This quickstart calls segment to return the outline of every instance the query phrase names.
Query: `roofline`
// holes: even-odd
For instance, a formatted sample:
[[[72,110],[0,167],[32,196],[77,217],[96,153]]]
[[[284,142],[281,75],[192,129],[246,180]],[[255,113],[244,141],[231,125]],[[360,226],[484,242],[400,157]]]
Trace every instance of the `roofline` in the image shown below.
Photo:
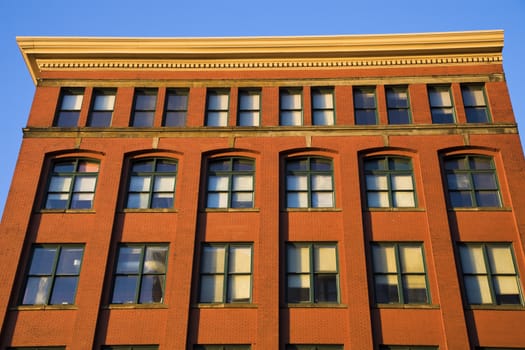
[[[180,60],[211,59],[270,59],[323,58],[394,57],[421,55],[501,54],[503,47],[503,30],[486,30],[478,31],[393,34],[309,36],[208,37],[149,38],[139,37],[16,37],[17,43],[35,83],[40,75],[40,68],[37,61],[42,60],[133,59],[138,60],[151,60],[174,59]]]

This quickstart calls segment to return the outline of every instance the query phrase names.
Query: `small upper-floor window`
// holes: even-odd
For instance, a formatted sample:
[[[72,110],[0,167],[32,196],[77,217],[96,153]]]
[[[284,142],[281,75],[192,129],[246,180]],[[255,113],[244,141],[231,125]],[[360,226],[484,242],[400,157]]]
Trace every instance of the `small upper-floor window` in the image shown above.
[[[116,89],[96,89],[93,91],[92,104],[91,109],[89,114],[88,119],[87,125],[91,127],[108,127],[111,125],[112,117],[114,109],[116,93]]]
[[[298,345],[294,344],[287,344],[285,350],[343,350],[343,346],[341,345],[326,344],[322,345],[318,344],[302,344]]]
[[[156,345],[120,345],[118,346],[104,346],[103,345],[102,350],[158,350],[158,346]]]
[[[261,93],[260,89],[239,89],[238,98],[238,115],[237,122],[238,126],[260,126],[261,102]]]
[[[153,126],[154,118],[156,109],[157,99],[157,88],[141,88],[139,89],[135,89],[134,103],[131,122],[131,126],[136,127],[149,127]]]
[[[205,125],[215,127],[224,127],[228,125],[229,105],[229,90],[225,89],[207,89],[206,116]]]
[[[299,126],[303,124],[303,112],[302,93],[302,89],[298,88],[281,88],[280,91],[279,103],[280,113],[280,125],[285,126]]]
[[[228,345],[223,344],[219,345],[194,345],[193,349],[196,350],[249,350],[251,349],[250,345],[238,344],[232,345]]]
[[[339,303],[339,281],[337,247],[335,243],[320,243],[288,243],[286,246],[286,262],[287,302],[292,303]]]
[[[411,121],[410,110],[409,97],[408,90],[406,86],[395,86],[391,87],[385,87],[386,93],[387,106],[388,122],[390,124],[409,124]]]
[[[335,123],[334,89],[333,88],[327,87],[316,87],[311,89],[312,109],[312,121],[313,125],[334,125]]]
[[[364,163],[366,184],[367,204],[369,208],[380,208],[415,207],[415,192],[413,179],[412,164],[410,158],[401,157],[385,156],[383,157],[374,157],[369,159],[365,159]]]
[[[436,85],[434,86],[428,86],[428,93],[430,105],[432,119],[432,123],[436,124],[453,123],[455,122],[454,108],[450,88],[450,86],[440,85]]]
[[[126,207],[132,209],[163,208],[174,208],[174,203],[176,179],[178,167],[177,161],[171,159],[157,158],[149,158],[145,159],[137,160],[132,163]]]
[[[296,157],[286,160],[286,204],[288,208],[329,208],[334,207],[334,195],[333,172],[332,160],[328,158],[316,157]]]
[[[465,243],[459,245],[459,252],[461,263],[461,268],[463,275],[463,283],[465,290],[466,298],[469,304],[474,305],[483,305],[490,304],[494,305],[515,304],[522,304],[523,301],[520,289],[520,281],[511,244],[505,243]]]
[[[52,172],[49,180],[44,209],[92,209],[99,168],[99,162],[81,158],[73,158],[75,159],[58,160],[53,163]]]
[[[485,123],[489,122],[489,116],[488,107],[486,101],[484,89],[483,85],[469,84],[462,84],[461,87],[463,102],[465,110],[467,122],[470,123]]]
[[[122,244],[119,247],[115,272],[111,304],[140,304],[163,303],[164,299],[168,253],[168,246],[164,244]]]
[[[84,88],[63,88],[61,91],[59,103],[56,113],[54,124],[54,126],[61,127],[77,127],[79,119],[81,109],[84,93]]]
[[[75,245],[35,245],[32,250],[30,266],[28,272],[22,301],[22,305],[63,305],[74,304],[84,248],[83,246]]]
[[[424,304],[430,302],[425,265],[424,260],[423,245],[416,243],[373,243],[372,248],[375,294],[375,299],[377,303],[391,304]]]
[[[495,168],[491,157],[476,155],[460,155],[446,158],[444,162],[449,199],[449,203],[453,208],[470,207],[502,207],[498,183]]]
[[[382,350],[438,350],[438,346],[419,346],[399,345],[380,345],[379,349]]]
[[[55,346],[50,347],[46,346],[42,346],[44,347],[9,347],[6,349],[11,350],[65,350],[66,348],[62,346],[55,347]]]
[[[202,250],[200,273],[200,284],[199,303],[248,303],[251,301],[252,279],[252,243],[232,243],[224,244],[214,243],[203,245]]]
[[[208,165],[207,198],[207,208],[252,208],[254,203],[254,174],[255,168],[253,159],[234,157],[228,157],[211,160]]]
[[[182,88],[171,88],[166,90],[165,104],[165,108],[163,122],[163,126],[172,127],[181,127],[186,125],[187,112],[188,106],[188,96],[189,92],[188,89]]]
[[[375,87],[354,87],[353,90],[354,107],[355,119],[355,125],[373,125],[377,124],[377,115],[376,92]]]

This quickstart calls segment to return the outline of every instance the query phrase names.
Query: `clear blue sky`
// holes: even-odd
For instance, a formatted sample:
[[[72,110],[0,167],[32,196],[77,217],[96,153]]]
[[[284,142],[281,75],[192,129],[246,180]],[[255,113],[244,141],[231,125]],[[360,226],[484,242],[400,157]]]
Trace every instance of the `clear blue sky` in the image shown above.
[[[15,41],[15,36],[138,36],[142,37],[235,36],[267,36],[406,33],[411,32],[432,32],[501,29],[505,30],[504,65],[515,115],[518,121],[522,138],[525,133],[525,71],[523,61],[525,54],[525,0],[443,0],[437,1],[415,0],[321,0],[274,0],[258,1],[236,0],[153,0],[149,1],[129,0],[92,0],[88,1],[56,0],[0,0],[0,65],[2,81],[0,85],[0,116],[4,126],[0,129],[1,164],[0,179],[0,215],[3,210],[21,142],[22,132],[30,109],[35,88]]]

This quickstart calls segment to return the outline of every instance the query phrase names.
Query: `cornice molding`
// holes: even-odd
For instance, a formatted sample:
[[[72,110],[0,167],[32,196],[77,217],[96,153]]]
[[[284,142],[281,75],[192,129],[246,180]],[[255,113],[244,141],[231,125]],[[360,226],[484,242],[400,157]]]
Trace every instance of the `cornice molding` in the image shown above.
[[[201,38],[100,38],[78,37],[18,37],[17,42],[35,83],[40,78],[43,71],[50,70],[88,70],[109,69],[113,70],[132,69],[185,69],[265,69],[367,67],[415,65],[502,63],[503,30],[488,31],[408,34],[333,36]]]

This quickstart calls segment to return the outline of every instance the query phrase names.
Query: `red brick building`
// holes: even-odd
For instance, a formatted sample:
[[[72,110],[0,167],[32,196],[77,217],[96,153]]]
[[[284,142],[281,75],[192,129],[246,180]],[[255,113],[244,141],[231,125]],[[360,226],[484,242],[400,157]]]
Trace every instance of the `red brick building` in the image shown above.
[[[1,332],[0,349],[208,349],[335,349],[525,349],[523,276],[525,272],[525,163],[504,75],[502,63],[503,32],[499,31],[354,36],[218,38],[98,38],[20,37],[18,43],[37,87],[3,218],[0,240],[0,298]]]

